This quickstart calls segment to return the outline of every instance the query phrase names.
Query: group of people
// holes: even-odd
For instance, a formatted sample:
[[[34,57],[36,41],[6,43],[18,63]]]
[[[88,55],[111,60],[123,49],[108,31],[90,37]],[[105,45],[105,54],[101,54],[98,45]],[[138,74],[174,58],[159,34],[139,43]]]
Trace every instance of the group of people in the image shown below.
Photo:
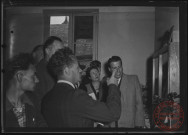
[[[112,56],[107,63],[109,74],[101,79],[101,62],[96,60],[92,61],[85,69],[81,69],[80,65],[76,57],[70,48],[64,46],[62,41],[59,37],[51,36],[45,41],[44,45],[40,45],[34,48],[31,54],[25,53],[21,53],[8,60],[5,66],[4,83],[5,95],[5,118],[4,122],[6,127],[42,127],[65,128],[75,128],[82,127],[86,128],[90,127],[127,128],[142,128],[145,126],[144,119],[144,111],[140,85],[137,75],[127,75],[123,73],[123,62],[119,56]]]

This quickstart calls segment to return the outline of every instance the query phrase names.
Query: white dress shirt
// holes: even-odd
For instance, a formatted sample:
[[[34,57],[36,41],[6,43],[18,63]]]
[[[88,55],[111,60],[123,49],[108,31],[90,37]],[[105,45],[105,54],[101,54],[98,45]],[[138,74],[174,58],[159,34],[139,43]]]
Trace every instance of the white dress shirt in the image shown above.
[[[119,78],[118,81],[118,86],[121,80],[121,78]]]

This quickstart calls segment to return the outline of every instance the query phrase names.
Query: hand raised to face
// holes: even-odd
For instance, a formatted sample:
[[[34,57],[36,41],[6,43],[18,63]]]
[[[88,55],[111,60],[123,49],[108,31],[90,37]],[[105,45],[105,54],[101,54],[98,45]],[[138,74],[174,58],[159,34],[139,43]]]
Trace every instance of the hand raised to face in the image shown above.
[[[118,86],[118,80],[115,76],[115,75],[117,71],[117,69],[114,69],[112,72],[112,74],[110,78],[107,78],[107,83],[108,85],[112,84],[116,84],[114,85]]]

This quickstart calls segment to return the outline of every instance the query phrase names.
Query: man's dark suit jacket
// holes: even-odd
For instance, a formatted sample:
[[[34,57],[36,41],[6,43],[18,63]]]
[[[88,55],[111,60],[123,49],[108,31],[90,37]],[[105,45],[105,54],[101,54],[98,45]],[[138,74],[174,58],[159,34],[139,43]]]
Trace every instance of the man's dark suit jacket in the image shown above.
[[[118,120],[120,116],[121,110],[120,92],[118,88],[118,87],[113,84],[109,84],[109,95],[107,99],[107,103],[102,102],[94,100],[88,95],[85,91],[78,89],[75,90],[72,86],[66,83],[57,83],[53,88],[52,90],[47,93],[43,99],[42,104],[42,112],[46,120],[49,127],[57,127],[61,128],[65,127],[93,127],[93,123],[94,121],[103,122],[112,122]]]
[[[47,127],[47,125],[42,116],[39,110],[38,104],[38,100],[36,96],[33,92],[27,91],[22,95],[22,101],[25,105],[26,124],[26,127]],[[5,128],[14,127],[12,128],[18,127],[23,128],[19,126],[18,119],[15,115],[13,111],[14,106],[12,105],[8,99],[7,97],[6,100],[6,105],[5,122]],[[9,130],[11,130],[10,128]]]
[[[48,71],[47,66],[47,61],[44,59],[42,59],[38,64],[36,67],[36,73],[39,80],[39,81],[36,86],[36,90],[33,92],[37,95],[40,102],[39,105],[41,105],[42,98],[43,98],[46,93],[52,89],[55,84],[55,80]]]

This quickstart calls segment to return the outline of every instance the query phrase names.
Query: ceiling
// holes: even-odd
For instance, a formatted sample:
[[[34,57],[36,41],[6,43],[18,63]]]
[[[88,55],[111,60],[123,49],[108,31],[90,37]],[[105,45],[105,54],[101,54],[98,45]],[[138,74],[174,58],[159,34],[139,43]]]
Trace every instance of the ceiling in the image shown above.
[[[2,0],[3,2],[3,6],[7,7],[16,6],[156,6],[160,5],[166,6],[171,5],[175,5],[180,4],[176,1],[172,1],[174,0],[169,1],[165,1],[167,2],[160,0],[162,1],[146,0]]]

